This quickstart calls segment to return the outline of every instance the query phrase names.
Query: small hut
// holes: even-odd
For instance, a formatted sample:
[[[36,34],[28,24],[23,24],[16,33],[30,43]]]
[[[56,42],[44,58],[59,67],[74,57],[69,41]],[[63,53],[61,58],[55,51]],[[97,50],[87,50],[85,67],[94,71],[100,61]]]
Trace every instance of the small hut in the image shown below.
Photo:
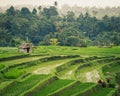
[[[19,53],[20,52],[24,52],[28,53],[32,52],[32,51],[34,47],[32,43],[22,43],[18,48]]]

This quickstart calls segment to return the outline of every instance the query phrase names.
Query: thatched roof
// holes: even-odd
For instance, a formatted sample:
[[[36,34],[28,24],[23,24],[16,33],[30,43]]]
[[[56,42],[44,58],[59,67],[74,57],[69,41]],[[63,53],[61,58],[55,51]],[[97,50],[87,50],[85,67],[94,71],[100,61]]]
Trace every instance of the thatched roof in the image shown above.
[[[34,47],[32,43],[23,43],[18,47],[23,49],[26,48],[30,48]]]

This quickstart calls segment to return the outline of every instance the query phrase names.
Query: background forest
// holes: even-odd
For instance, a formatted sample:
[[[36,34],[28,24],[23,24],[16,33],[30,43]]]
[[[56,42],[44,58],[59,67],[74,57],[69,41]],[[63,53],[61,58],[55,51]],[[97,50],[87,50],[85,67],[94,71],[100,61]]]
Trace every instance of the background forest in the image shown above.
[[[57,4],[56,2],[54,6],[46,7],[39,6],[38,8],[33,8],[32,10],[27,7],[23,7],[19,9],[16,8],[12,6],[5,11],[1,11],[0,16],[0,46],[18,46],[20,43],[25,42],[30,42],[34,44],[35,45],[50,45],[51,43],[50,39],[54,40],[58,40],[56,41],[62,46],[89,46],[104,45],[106,46],[112,44],[116,45],[120,45],[120,8],[108,8],[104,9],[92,8],[84,8],[76,12],[75,8],[70,8],[66,6],[60,10],[57,8]],[[80,9],[80,8],[81,7],[77,8]]]

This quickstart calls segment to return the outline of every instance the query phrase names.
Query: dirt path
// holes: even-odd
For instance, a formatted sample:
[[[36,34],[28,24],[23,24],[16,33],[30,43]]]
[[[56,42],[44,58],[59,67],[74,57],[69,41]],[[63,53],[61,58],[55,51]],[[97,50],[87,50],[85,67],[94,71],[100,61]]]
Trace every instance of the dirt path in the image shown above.
[[[53,68],[54,69],[56,67],[61,65],[65,63],[64,62],[62,63],[51,65],[50,65],[43,67],[36,69],[38,70],[33,71],[34,74],[49,74]]]
[[[92,82],[92,79],[91,72],[87,72],[86,74],[87,82]]]
[[[87,72],[86,75],[86,81],[89,82],[97,82],[100,78],[99,72],[96,70],[92,70],[94,71]]]
[[[64,76],[63,74],[60,78],[65,79],[71,79],[72,77],[71,76],[73,72],[71,69],[70,71],[69,71],[65,73],[64,72]]]

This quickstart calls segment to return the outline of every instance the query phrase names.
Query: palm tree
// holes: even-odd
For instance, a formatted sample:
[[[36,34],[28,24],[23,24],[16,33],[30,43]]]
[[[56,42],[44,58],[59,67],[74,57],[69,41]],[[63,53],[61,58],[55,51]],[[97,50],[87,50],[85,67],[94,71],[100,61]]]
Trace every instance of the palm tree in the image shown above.
[[[50,44],[54,46],[57,46],[60,42],[59,43],[57,38],[51,38],[50,40]]]
[[[42,6],[40,6],[38,7],[39,11],[39,14],[41,14]]]
[[[56,8],[58,4],[56,0],[54,3],[54,4]]]

